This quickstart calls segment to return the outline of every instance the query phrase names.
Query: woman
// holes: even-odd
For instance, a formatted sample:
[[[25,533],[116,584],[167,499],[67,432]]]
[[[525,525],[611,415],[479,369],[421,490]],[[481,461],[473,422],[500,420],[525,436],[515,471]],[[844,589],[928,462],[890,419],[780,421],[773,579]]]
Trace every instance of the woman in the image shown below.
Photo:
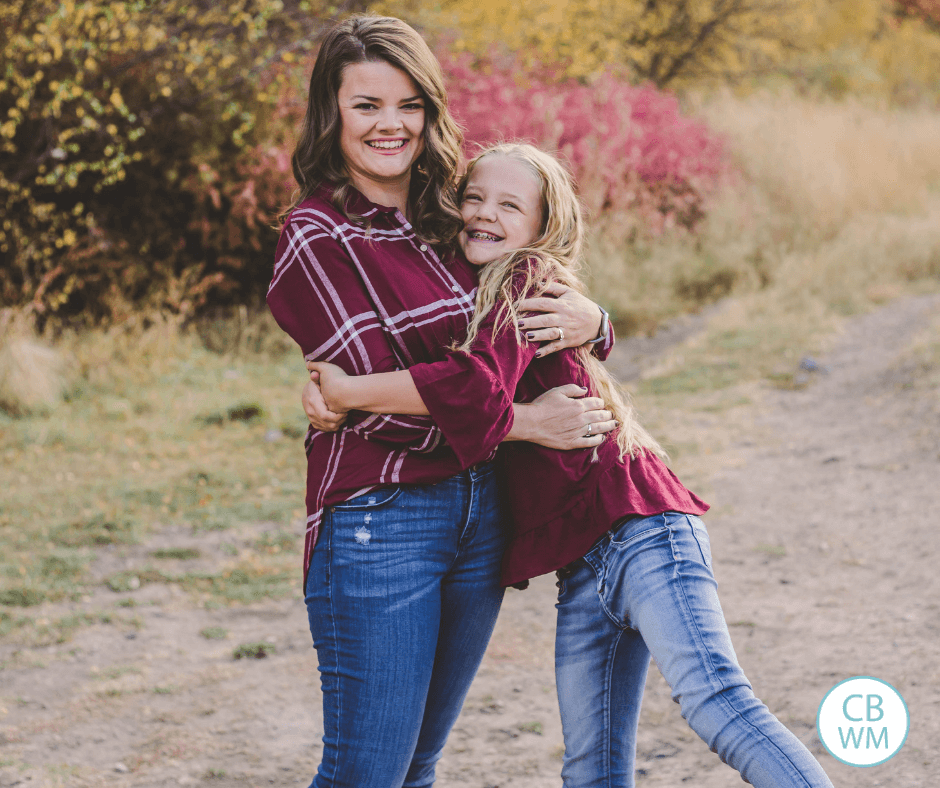
[[[502,597],[498,571],[504,542],[502,511],[492,464],[485,457],[465,471],[431,419],[357,414],[338,431],[308,433],[307,528],[304,565],[307,607],[324,690],[324,753],[313,786],[388,787],[432,785],[435,765],[489,640]],[[444,358],[446,348],[464,336],[472,313],[475,272],[448,248],[462,226],[454,189],[461,136],[448,113],[440,68],[421,36],[398,19],[357,16],[338,25],[324,39],[312,73],[308,106],[292,166],[301,191],[281,231],[268,302],[275,319],[299,344],[307,358],[334,362],[351,374],[390,371]],[[596,434],[614,426],[596,398],[576,399],[585,392],[573,385],[533,405],[509,411],[499,428],[509,439],[541,441],[568,448],[597,445],[601,436],[582,437],[589,423]],[[567,293],[545,337],[579,345],[595,337],[602,319],[598,308]]]
[[[556,159],[529,145],[502,144],[482,152],[470,164],[458,190],[464,224],[458,240],[468,261],[482,267],[475,314],[465,341],[446,360],[394,372],[350,377],[332,364],[311,362],[325,399],[333,410],[355,409],[377,413],[431,414],[465,465],[491,453],[500,433],[468,432],[463,427],[468,412],[479,423],[502,424],[513,399],[529,400],[562,381],[577,379],[600,395],[621,423],[616,433],[595,450],[561,452],[529,444],[507,446],[501,457],[513,512],[513,531],[504,561],[503,582],[512,585],[552,570],[559,570],[556,677],[565,741],[563,780],[568,788],[633,788],[638,715],[650,656],[655,659],[691,727],[755,788],[833,788],[807,749],[757,700],[736,658],[716,593],[707,532],[699,517],[708,507],[680,483],[659,458],[663,451],[641,425],[604,368],[582,350],[572,350],[535,362],[536,348],[523,341],[517,328],[521,297],[553,280],[578,289],[582,227],[579,202],[568,174]]]

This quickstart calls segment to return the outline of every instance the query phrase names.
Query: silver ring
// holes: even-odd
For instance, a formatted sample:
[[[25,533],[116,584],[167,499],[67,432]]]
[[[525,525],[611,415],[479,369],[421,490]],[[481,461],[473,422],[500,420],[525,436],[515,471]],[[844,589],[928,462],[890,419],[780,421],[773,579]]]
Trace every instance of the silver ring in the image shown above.
[[[589,437],[592,435],[593,431],[593,425],[594,424],[590,423],[587,426],[587,432],[585,437]]]
[[[563,341],[564,339],[564,334],[563,329],[560,327],[558,328],[559,334],[557,341]]]

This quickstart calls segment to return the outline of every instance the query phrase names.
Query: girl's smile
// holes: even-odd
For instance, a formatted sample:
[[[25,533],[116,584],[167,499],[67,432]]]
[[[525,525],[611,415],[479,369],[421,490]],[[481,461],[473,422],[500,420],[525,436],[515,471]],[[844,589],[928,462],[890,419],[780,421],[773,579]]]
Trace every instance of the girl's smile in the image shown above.
[[[460,209],[465,223],[458,240],[467,260],[475,265],[482,266],[533,243],[538,236],[541,224],[541,208],[540,183],[537,176],[527,164],[508,156],[492,155],[481,158],[473,168],[462,197]]]

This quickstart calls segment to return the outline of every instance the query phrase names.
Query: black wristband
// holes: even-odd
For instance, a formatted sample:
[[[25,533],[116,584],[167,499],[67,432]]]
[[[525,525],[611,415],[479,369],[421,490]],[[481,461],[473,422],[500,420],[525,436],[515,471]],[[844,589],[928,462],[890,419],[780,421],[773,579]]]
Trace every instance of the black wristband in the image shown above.
[[[598,309],[601,311],[602,317],[598,335],[595,339],[590,340],[585,344],[596,344],[607,339],[609,334],[609,316],[606,310],[598,305]]]

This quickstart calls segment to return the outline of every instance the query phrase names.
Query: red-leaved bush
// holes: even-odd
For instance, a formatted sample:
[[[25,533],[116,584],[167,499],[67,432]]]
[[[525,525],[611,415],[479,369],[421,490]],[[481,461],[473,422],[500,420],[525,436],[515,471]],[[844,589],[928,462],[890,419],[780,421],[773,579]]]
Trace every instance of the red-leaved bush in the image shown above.
[[[586,205],[596,217],[606,213],[633,214],[638,223],[654,234],[676,224],[690,228],[704,215],[703,200],[725,168],[722,143],[702,122],[682,116],[676,97],[650,86],[634,86],[608,73],[585,85],[575,80],[553,81],[549,72],[521,74],[512,61],[501,68],[492,62],[477,64],[468,56],[443,60],[452,112],[465,129],[468,153],[472,155],[476,145],[501,140],[525,140],[551,151],[560,152],[569,162]]]
[[[271,225],[289,202],[295,187],[289,159],[305,108],[306,77],[301,67],[282,65],[272,68],[259,84],[278,82],[274,105],[257,114],[255,129],[239,148],[221,138],[198,145],[173,124],[153,124],[146,138],[161,141],[160,152],[128,165],[126,178],[101,195],[95,224],[34,286],[29,296],[35,313],[95,321],[120,320],[134,308],[150,308],[190,316],[216,306],[261,302],[269,279],[277,234]],[[443,61],[453,112],[465,129],[469,156],[477,145],[500,139],[524,139],[562,154],[570,163],[593,220],[626,235],[638,227],[654,233],[675,225],[693,228],[705,209],[703,200],[724,168],[720,141],[701,123],[683,116],[674,97],[650,87],[636,87],[607,74],[589,84],[553,80],[548,72],[520,76],[511,63],[501,70],[491,62],[475,65],[467,58]]]

